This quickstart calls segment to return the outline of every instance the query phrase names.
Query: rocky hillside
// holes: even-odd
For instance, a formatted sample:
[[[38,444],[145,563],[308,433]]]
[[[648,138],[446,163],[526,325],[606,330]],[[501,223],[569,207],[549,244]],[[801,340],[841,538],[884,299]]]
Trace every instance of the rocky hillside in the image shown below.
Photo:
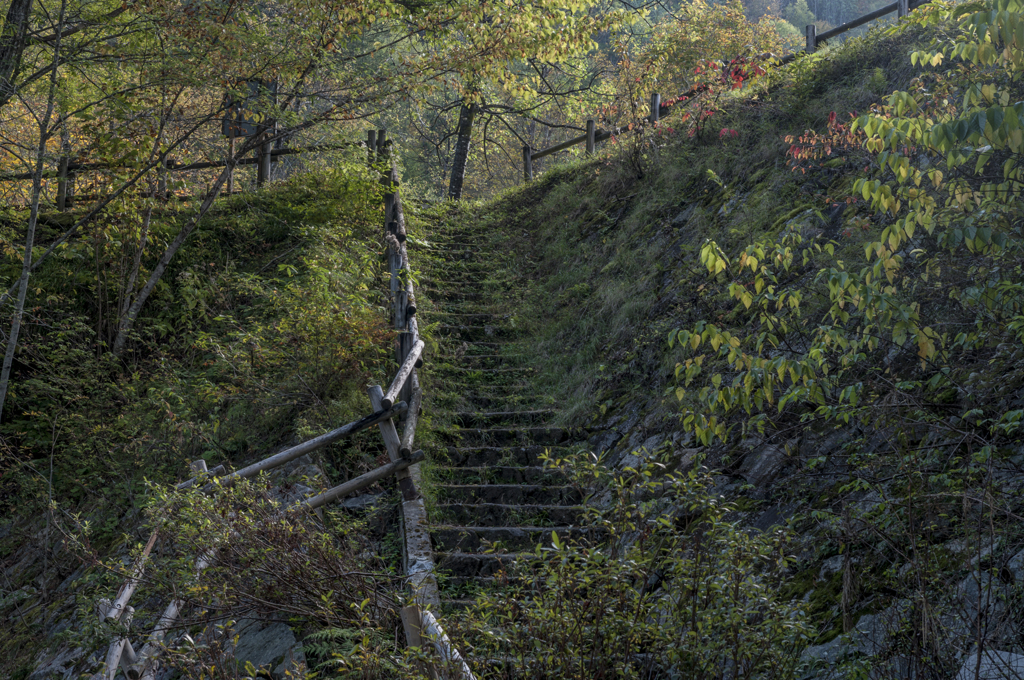
[[[983,15],[952,16],[942,8],[924,10],[914,20],[814,56],[727,101],[701,133],[690,137],[682,111],[591,159],[568,164],[495,202],[464,207],[449,221],[492,235],[473,248],[472,263],[521,252],[522,303],[500,305],[516,328],[516,345],[492,366],[529,366],[528,389],[547,396],[557,415],[544,421],[587,431],[588,442],[573,456],[552,448],[596,515],[579,522],[622,537],[617,549],[628,551],[639,527],[622,519],[622,498],[606,488],[667,475],[664,485],[632,499],[652,501],[685,479],[700,479],[697,508],[726,502],[724,522],[769,537],[781,531],[789,560],[764,583],[769,600],[807,627],[784,641],[791,667],[780,661],[776,675],[812,677],[1013,677],[1024,670],[1022,604],[1024,537],[1019,531],[1024,453],[1019,427],[1024,399],[1020,239],[1019,122],[1005,122],[1021,94],[1010,57],[1020,46],[985,34]],[[486,592],[478,616],[518,631],[500,644],[467,630],[464,641],[490,658],[504,656],[509,678],[545,675],[523,657],[524,636],[553,650],[585,644],[564,631],[580,614],[523,619],[523,601],[556,612],[564,598],[590,599],[568,583],[549,560],[577,560],[580,579],[591,578],[592,542],[549,539],[533,560],[521,560],[520,533],[489,549],[512,556],[514,612]],[[616,610],[581,637],[604,642],[579,653],[612,668],[632,641],[614,625],[628,611]],[[709,663],[663,656],[653,666],[717,673],[736,661],[724,650]],[[974,55],[980,31],[1003,50],[964,62],[956,54]],[[663,514],[638,512],[652,526],[687,513],[661,505]],[[601,458],[600,470],[573,477],[588,451]],[[773,675],[753,661],[738,677]],[[685,552],[696,548],[675,534],[663,540]],[[657,584],[665,576],[652,569],[631,575]],[[936,58],[937,36],[957,47]],[[658,602],[631,604],[663,612],[668,603]],[[751,633],[744,654],[765,640]],[[461,566],[451,569],[456,583],[464,582]],[[594,485],[610,469],[620,476]]]

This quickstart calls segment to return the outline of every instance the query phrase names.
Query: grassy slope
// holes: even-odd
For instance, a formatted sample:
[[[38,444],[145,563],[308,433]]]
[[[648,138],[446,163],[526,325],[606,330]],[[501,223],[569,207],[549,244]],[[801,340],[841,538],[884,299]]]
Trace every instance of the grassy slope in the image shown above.
[[[0,531],[0,549],[6,578],[0,615],[15,625],[0,641],[0,674],[26,670],[58,613],[62,618],[75,603],[74,589],[58,594],[53,589],[70,575],[89,583],[102,576],[59,548],[55,523],[73,529],[69,518],[76,513],[91,523],[90,547],[100,558],[115,554],[125,539],[139,540],[138,506],[145,494],[145,482],[173,482],[186,475],[186,462],[202,457],[211,465],[246,462],[364,415],[368,407],[363,387],[384,377],[389,341],[379,304],[379,186],[372,174],[354,164],[334,175],[300,176],[254,195],[240,195],[220,202],[178,255],[140,317],[134,349],[122,362],[96,350],[97,279],[115,283],[126,255],[116,247],[130,221],[123,212],[109,215],[103,223],[109,237],[97,269],[93,242],[68,250],[32,279],[37,291],[19,355],[17,382],[6,409],[0,483],[4,513],[11,518]],[[343,479],[373,467],[382,450],[372,431],[322,451],[320,463],[330,479]],[[163,244],[183,215],[157,212],[152,229]],[[54,516],[43,511],[50,495],[57,503]],[[16,266],[13,259],[3,265],[7,274]]]
[[[819,56],[813,64],[797,64],[766,91],[734,99],[714,122],[715,131],[723,126],[739,130],[739,138],[722,142],[712,130],[703,144],[670,135],[658,137],[658,150],[635,163],[629,138],[592,161],[582,161],[551,171],[531,186],[467,211],[475,216],[479,210],[495,228],[518,228],[510,237],[517,241],[528,231],[536,263],[532,316],[537,348],[553,396],[564,405],[563,419],[579,425],[593,416],[600,405],[610,406],[617,398],[648,394],[652,406],[658,404],[676,363],[665,342],[666,332],[733,307],[715,309],[721,303],[700,294],[707,275],[697,256],[705,238],[714,238],[727,253],[780,230],[786,221],[809,210],[828,211],[824,196],[843,196],[856,178],[853,167],[839,166],[810,175],[792,173],[787,166],[785,136],[825,127],[830,112],[862,111],[894,89],[902,89],[914,74],[907,57],[920,34],[884,37],[876,33]],[[722,187],[708,176],[711,170],[721,179]],[[662,125],[673,126],[671,116]]]
[[[639,447],[651,435],[678,430],[678,403],[671,393],[678,353],[667,346],[667,332],[705,320],[729,329],[743,326],[736,303],[721,294],[723,281],[711,282],[698,257],[701,245],[711,237],[730,255],[759,240],[774,240],[783,229],[813,230],[836,242],[836,258],[863,263],[863,237],[876,237],[883,225],[876,219],[869,234],[848,234],[844,224],[858,209],[832,208],[832,201],[844,200],[863,171],[866,157],[859,152],[826,163],[826,168],[806,174],[792,172],[787,164],[785,137],[811,129],[823,130],[832,111],[844,120],[850,112],[863,112],[891,91],[904,89],[919,72],[910,65],[909,54],[931,38],[920,28],[912,27],[898,34],[878,31],[791,67],[765,91],[744,94],[730,103],[713,126],[739,130],[739,138],[721,141],[712,133],[704,143],[669,137],[637,163],[627,141],[592,160],[576,162],[548,172],[534,183],[490,202],[465,208],[465,218],[482,219],[516,245],[530,251],[535,264],[527,323],[532,323],[531,351],[566,424],[618,429],[623,438],[615,453],[619,456]],[[844,587],[841,572],[823,583],[817,581],[821,560],[838,552],[839,536],[815,538],[813,523],[804,523],[808,559],[786,591],[807,601],[823,642],[844,630],[837,608]],[[847,473],[815,480],[814,471],[740,503],[742,508],[757,508],[768,495],[776,504],[795,503],[805,509],[839,507],[864,496],[841,491]],[[904,586],[893,587],[892,573],[906,558],[884,546],[864,564],[853,618],[883,609]],[[944,602],[964,575],[954,554],[938,551],[931,563],[935,600]],[[939,543],[953,536],[944,505],[927,508],[944,528],[927,537]],[[729,467],[731,443],[709,459],[708,465]],[[879,450],[879,434],[868,433],[858,442],[866,451]],[[821,433],[799,429],[785,436],[820,442]],[[943,275],[953,282],[971,275],[954,264]],[[858,537],[871,554],[877,536]],[[934,661],[942,669],[957,663],[955,656]],[[1007,546],[1020,544],[1003,530]],[[811,301],[809,315],[821,313]],[[899,540],[915,540],[892,530]]]

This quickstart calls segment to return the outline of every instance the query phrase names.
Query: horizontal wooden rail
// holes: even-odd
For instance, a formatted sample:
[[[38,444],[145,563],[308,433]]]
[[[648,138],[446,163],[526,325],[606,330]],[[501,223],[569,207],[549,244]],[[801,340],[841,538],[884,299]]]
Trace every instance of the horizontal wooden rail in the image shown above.
[[[66,168],[44,172],[42,176],[46,178],[58,177],[60,172],[65,171],[71,174],[92,171],[121,169],[126,170],[137,170],[137,166],[115,166],[99,163],[68,163]],[[283,156],[349,148],[363,146],[362,142],[351,142],[347,143],[270,150],[271,158]],[[165,170],[173,172],[188,171],[205,169],[222,168],[227,165],[227,161],[198,162],[178,165],[173,159],[169,159]],[[33,179],[34,174],[30,172],[7,175],[0,175],[0,181],[21,181]],[[238,166],[256,164],[261,160],[257,157],[238,159],[234,165]]]
[[[400,402],[365,417],[285,450],[242,469],[220,478],[222,483],[228,483],[237,478],[249,478],[261,472],[278,467],[295,459],[388,419],[405,411],[408,404]],[[197,478],[194,477],[176,486],[180,489],[194,486]]]
[[[422,340],[417,339],[414,343],[388,390],[384,395],[381,402],[382,408],[388,409],[397,399],[402,389],[411,375],[422,354],[425,344]]]
[[[444,666],[454,666],[459,680],[476,680],[468,665],[454,646],[432,613],[423,608],[420,632],[422,638],[426,639],[435,649],[441,657]]]
[[[406,459],[388,464],[366,473],[304,501],[300,501],[298,506],[315,509],[349,496],[363,489],[424,459],[423,451],[419,450],[413,453]]]

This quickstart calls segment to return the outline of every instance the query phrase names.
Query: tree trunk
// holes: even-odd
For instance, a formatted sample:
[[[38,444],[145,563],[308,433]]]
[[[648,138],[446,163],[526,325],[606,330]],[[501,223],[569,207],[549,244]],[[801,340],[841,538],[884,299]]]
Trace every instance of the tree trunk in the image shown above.
[[[23,265],[18,284],[18,292],[7,345],[0,374],[0,423],[9,386],[14,356],[17,347],[33,261],[32,257],[41,196],[43,188],[42,179],[47,142],[52,134],[50,124],[55,106],[57,79],[61,42],[58,36],[54,47],[53,58],[45,115],[38,121],[39,139],[36,151],[30,211],[27,227]],[[66,7],[66,1],[61,4],[57,27],[58,32],[63,31]],[[12,9],[8,14],[9,21],[14,5],[20,0],[12,0]],[[30,2],[25,7],[26,22]],[[7,36],[7,24],[3,30],[3,36]],[[22,29],[22,41],[25,35]],[[6,102],[9,98],[1,100]]]
[[[217,178],[200,207],[198,213],[187,222],[165,251],[151,275],[121,320],[112,350],[115,356],[119,356],[124,350],[128,337],[140,312],[146,301],[162,277],[171,260],[184,242],[210,208],[235,165],[233,157]]]
[[[10,4],[0,36],[0,107],[4,106],[15,93],[15,87],[14,80],[19,70],[22,56],[25,47],[27,31],[33,0],[12,0]]]
[[[476,104],[467,105],[464,101],[461,107],[457,135],[457,140],[452,168],[448,197],[454,200],[460,200],[462,196],[466,167],[470,150],[471,138],[474,121],[478,108]]]

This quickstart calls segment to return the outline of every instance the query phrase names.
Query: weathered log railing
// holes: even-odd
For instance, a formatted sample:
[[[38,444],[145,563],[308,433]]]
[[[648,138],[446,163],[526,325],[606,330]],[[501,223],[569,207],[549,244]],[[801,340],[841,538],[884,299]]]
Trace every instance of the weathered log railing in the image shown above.
[[[203,459],[191,463],[192,477],[176,486],[184,490],[202,483],[201,492],[211,491],[214,476],[221,485],[272,470],[300,457],[377,424],[392,462],[311,497],[300,500],[284,511],[313,510],[344,498],[394,474],[402,495],[403,564],[414,603],[402,610],[410,647],[429,643],[441,657],[440,674],[455,669],[449,680],[475,680],[471,671],[427,608],[440,604],[423,499],[417,488],[419,476],[417,464],[425,458],[422,451],[412,451],[423,396],[416,369],[422,366],[425,343],[419,337],[412,274],[406,247],[406,230],[394,161],[389,174],[382,180],[387,186],[385,197],[385,236],[395,328],[397,332],[396,357],[399,368],[386,393],[379,385],[367,389],[373,413],[226,475],[223,465],[209,471]],[[143,576],[146,561],[158,537],[154,531],[113,603],[99,602],[100,621],[116,623],[120,628],[107,651],[105,668],[94,676],[94,680],[113,680],[119,668],[132,680],[152,680],[159,668],[158,657],[168,632],[175,626],[186,603],[176,597],[167,606],[138,654],[125,633],[134,611],[128,603]],[[370,160],[389,160],[389,145],[383,131],[369,135],[367,143]],[[195,580],[217,557],[212,551],[197,558],[194,566]],[[394,420],[404,415],[403,430],[400,438]]]
[[[368,134],[367,147],[376,148],[379,161],[390,162],[390,173],[382,179],[387,190],[384,197],[386,242],[394,325],[397,332],[396,358],[399,368],[386,393],[379,387],[370,388],[371,402],[375,409],[387,409],[399,398],[410,405],[405,414],[401,438],[390,420],[380,425],[389,455],[396,462],[411,456],[422,400],[422,393],[417,370],[423,363],[424,342],[419,335],[413,279],[407,248],[406,224],[394,159],[390,157],[390,146],[384,130]],[[418,465],[398,473],[399,488],[402,494],[403,564],[411,594],[411,604],[401,610],[409,647],[420,647],[424,641],[435,650],[441,661],[437,669],[429,669],[432,676],[438,673],[448,680],[475,680],[472,671],[444,633],[429,608],[439,606],[440,602],[424,501],[417,488],[419,481]]]
[[[774,59],[775,65],[784,65],[790,63],[802,54],[814,52],[820,44],[827,40],[857,28],[894,12],[901,18],[908,16],[910,12],[925,4],[926,0],[899,0],[818,35],[814,25],[805,26],[805,50]],[[533,180],[533,161],[537,160],[580,144],[586,144],[586,152],[589,156],[595,152],[597,142],[604,141],[625,132],[622,128],[604,130],[596,127],[596,120],[587,119],[585,134],[567,140],[542,150],[533,150],[528,144],[522,147],[523,159],[524,181],[528,182]],[[665,114],[670,111],[673,104],[661,104],[660,94],[654,93],[651,98],[649,113],[643,120],[656,123]],[[631,128],[638,131],[642,126],[636,125]],[[673,101],[681,101],[681,97]]]

